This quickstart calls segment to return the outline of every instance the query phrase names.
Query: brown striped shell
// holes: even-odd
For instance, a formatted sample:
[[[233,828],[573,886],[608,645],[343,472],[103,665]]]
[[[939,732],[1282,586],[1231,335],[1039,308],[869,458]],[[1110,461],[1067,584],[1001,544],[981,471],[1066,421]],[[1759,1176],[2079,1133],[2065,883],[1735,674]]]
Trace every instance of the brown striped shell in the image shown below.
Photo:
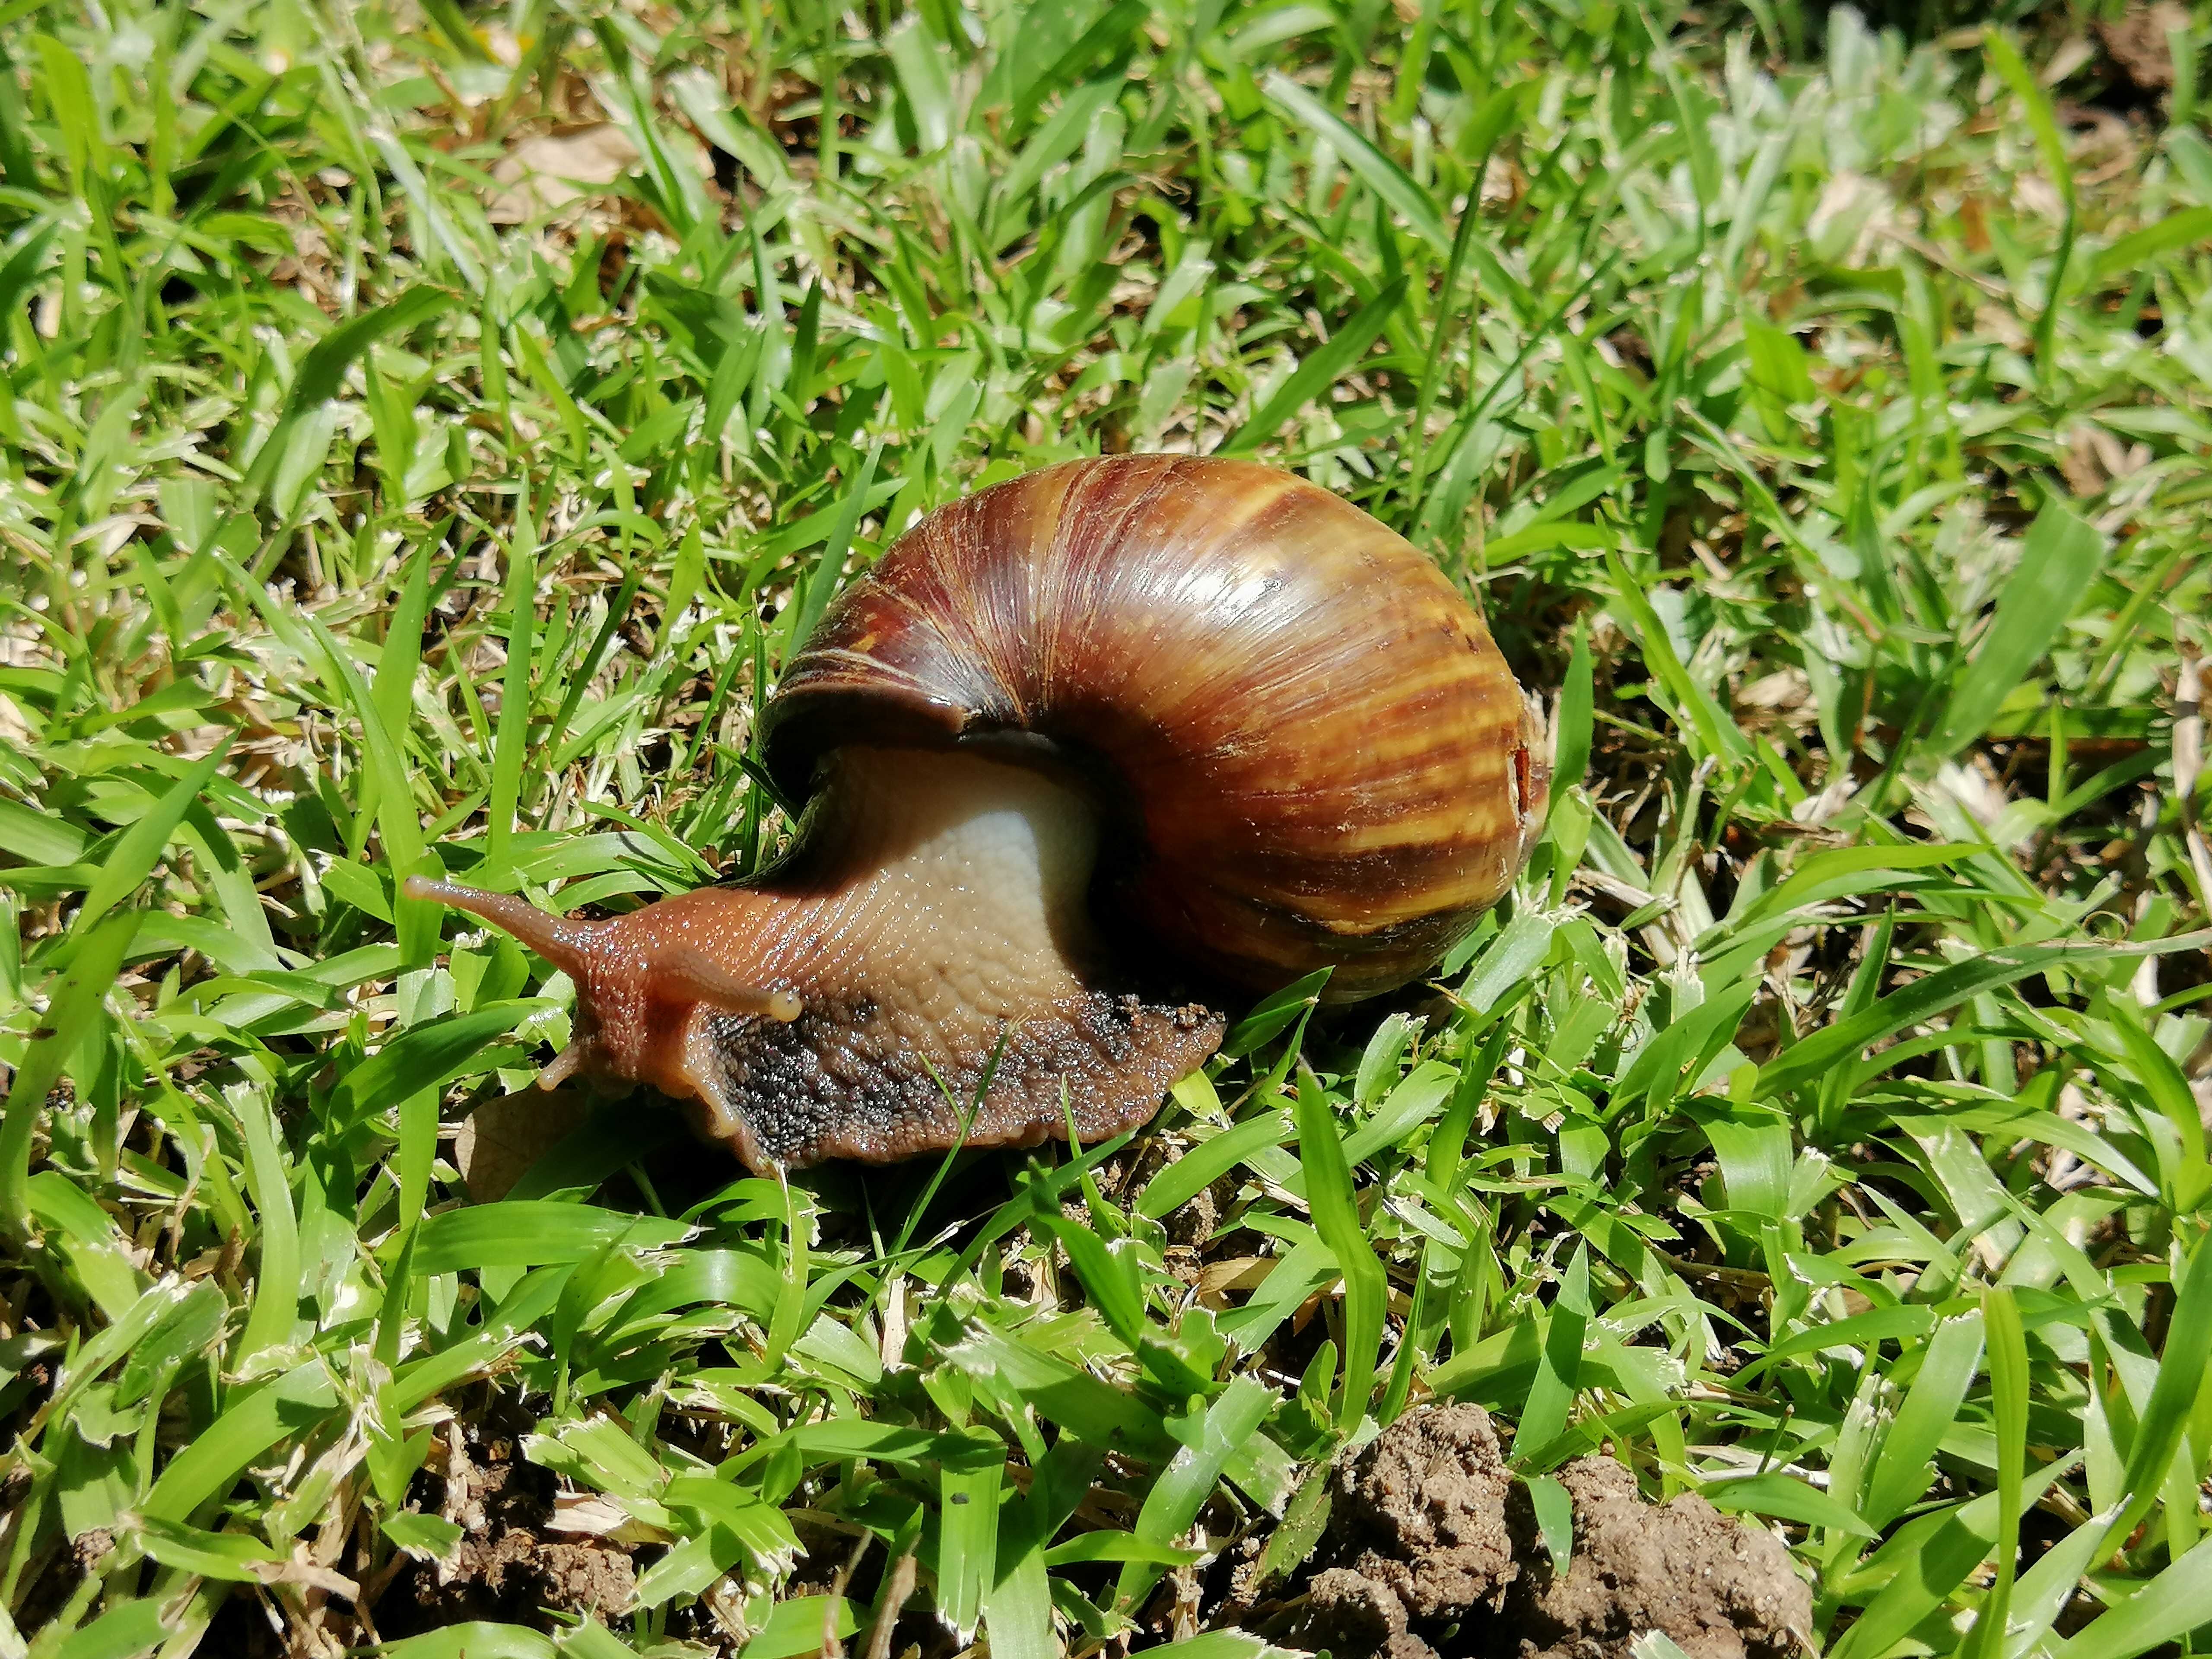
[[[972,747],[1084,776],[1111,821],[1097,910],[1109,927],[1138,933],[1188,965],[1249,989],[1270,989],[1328,964],[1332,1001],[1376,994],[1431,968],[1507,889],[1543,821],[1550,765],[1527,702],[1479,617],[1436,568],[1401,537],[1329,491],[1289,474],[1240,460],[1132,455],[1065,463],[987,489],[930,514],[838,597],[787,669],[762,720],[765,764],[785,792],[806,797],[823,756],[847,742]]]

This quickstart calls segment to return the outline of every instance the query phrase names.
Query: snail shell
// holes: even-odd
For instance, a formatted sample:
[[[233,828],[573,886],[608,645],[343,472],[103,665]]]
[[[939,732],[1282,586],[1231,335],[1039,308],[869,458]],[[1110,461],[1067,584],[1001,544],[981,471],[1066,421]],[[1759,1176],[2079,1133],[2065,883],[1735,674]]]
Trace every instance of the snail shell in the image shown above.
[[[957,747],[1075,769],[1109,813],[1098,911],[1123,935],[1239,988],[1264,990],[1330,965],[1329,1000],[1349,1000],[1396,988],[1434,964],[1509,887],[1544,818],[1550,769],[1528,705],[1480,619],[1427,558],[1373,518],[1309,481],[1252,463],[1208,458],[1136,456],[1065,462],[982,490],[931,514],[838,598],[787,670],[762,720],[765,766],[787,794],[809,794],[820,759],[847,742]]]

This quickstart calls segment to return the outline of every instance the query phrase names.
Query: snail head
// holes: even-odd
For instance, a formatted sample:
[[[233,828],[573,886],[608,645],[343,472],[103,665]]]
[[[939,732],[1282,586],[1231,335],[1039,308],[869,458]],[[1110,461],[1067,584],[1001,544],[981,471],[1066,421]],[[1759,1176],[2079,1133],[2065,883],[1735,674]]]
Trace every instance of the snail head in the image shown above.
[[[612,919],[597,921],[557,916],[521,898],[416,875],[403,884],[407,897],[446,904],[497,926],[569,977],[576,992],[576,1028],[571,1043],[538,1074],[539,1086],[550,1089],[578,1073],[649,1085],[677,1096],[699,1096],[711,1075],[701,1048],[708,1016],[730,1014],[788,1024],[800,1017],[801,1000],[791,988],[758,985],[727,965],[732,921],[742,921],[726,902],[705,905],[696,893]]]

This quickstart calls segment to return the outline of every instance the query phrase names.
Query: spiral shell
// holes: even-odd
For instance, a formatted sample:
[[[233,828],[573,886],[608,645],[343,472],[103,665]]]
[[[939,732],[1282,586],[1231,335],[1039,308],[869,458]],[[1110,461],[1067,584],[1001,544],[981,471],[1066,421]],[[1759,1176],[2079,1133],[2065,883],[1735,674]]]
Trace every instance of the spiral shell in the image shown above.
[[[928,516],[839,596],[791,664],[762,718],[764,764],[783,790],[804,799],[824,754],[847,742],[972,747],[1082,776],[1109,819],[1095,908],[1105,925],[1231,984],[1266,990],[1328,964],[1332,1001],[1395,988],[1431,967],[1508,888],[1544,818],[1549,768],[1528,704],[1480,617],[1429,561],[1378,521],[1317,485],[1253,463],[1192,457],[1133,456],[1066,462],[977,492]]]

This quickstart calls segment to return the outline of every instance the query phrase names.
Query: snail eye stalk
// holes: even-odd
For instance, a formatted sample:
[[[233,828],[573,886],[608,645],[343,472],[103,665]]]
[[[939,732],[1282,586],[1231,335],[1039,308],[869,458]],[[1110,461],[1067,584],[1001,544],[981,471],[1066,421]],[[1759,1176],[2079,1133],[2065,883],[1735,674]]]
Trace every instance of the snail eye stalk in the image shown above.
[[[574,979],[586,965],[589,944],[607,924],[556,916],[520,898],[420,875],[408,877],[402,885],[403,895],[413,900],[440,902],[487,921],[505,931]]]

